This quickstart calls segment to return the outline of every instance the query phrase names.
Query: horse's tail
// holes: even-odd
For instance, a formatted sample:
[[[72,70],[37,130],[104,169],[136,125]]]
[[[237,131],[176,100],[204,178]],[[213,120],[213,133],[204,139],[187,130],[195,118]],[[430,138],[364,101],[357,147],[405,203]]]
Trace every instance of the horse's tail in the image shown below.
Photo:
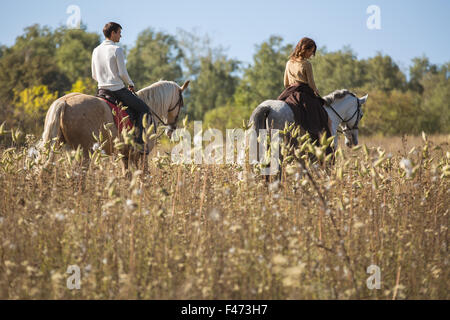
[[[267,129],[267,117],[271,110],[271,106],[266,106],[262,105],[264,106],[258,106],[253,112],[250,118],[250,122],[253,123],[253,128],[256,132],[256,153],[257,157],[256,159],[258,162],[260,158],[259,151],[259,143],[258,145],[259,130],[263,129]]]
[[[47,113],[44,126],[44,130],[41,141],[37,144],[38,150],[38,157],[41,161],[42,151],[45,145],[50,142],[52,144],[56,141],[51,141],[56,138],[60,139],[64,136],[61,130],[61,120],[63,116],[64,111],[67,104],[65,100],[56,100],[50,107]],[[40,176],[41,184],[44,177],[44,174],[48,169],[54,158],[54,153],[52,149],[51,149],[48,155],[48,158],[41,169]]]
[[[250,122],[253,122],[254,129],[256,130],[256,134],[258,137],[259,133],[259,129],[266,129],[266,120],[271,108],[270,106],[258,106],[251,115]]]
[[[45,121],[44,130],[42,137],[41,145],[44,145],[55,138],[61,138],[63,135],[61,129],[61,121],[65,108],[67,104],[65,100],[56,100],[50,107],[47,113]]]

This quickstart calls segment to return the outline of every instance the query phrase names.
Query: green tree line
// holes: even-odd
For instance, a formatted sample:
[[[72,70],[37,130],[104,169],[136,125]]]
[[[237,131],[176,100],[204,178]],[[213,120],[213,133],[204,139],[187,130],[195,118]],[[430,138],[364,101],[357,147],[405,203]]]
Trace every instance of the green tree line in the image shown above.
[[[145,87],[161,79],[182,82],[187,79],[193,81],[185,97],[186,112],[190,120],[203,120],[206,125],[220,129],[240,127],[258,104],[267,99],[276,99],[283,89],[283,77],[286,61],[295,44],[286,42],[279,36],[271,36],[265,41],[256,45],[252,63],[246,64],[227,56],[225,48],[214,45],[208,36],[182,30],[172,34],[149,28],[139,34],[135,43],[127,52],[127,68],[138,89]],[[317,88],[323,96],[337,89],[347,88],[360,95],[369,94],[360,130],[365,134],[415,134],[425,131],[429,133],[450,133],[450,96],[449,73],[450,62],[440,65],[432,64],[426,56],[413,58],[407,77],[389,55],[378,53],[369,59],[358,59],[355,52],[348,46],[336,51],[328,51],[326,47],[320,47],[312,61]],[[62,27],[53,30],[45,26],[33,25],[26,28],[11,47],[0,46],[0,123],[6,121],[9,127],[18,126],[25,132],[39,135],[42,131],[46,112],[53,100],[70,92],[80,92],[95,95],[96,83],[91,78],[91,55],[93,50],[104,38],[97,33],[88,32],[85,25],[78,29],[69,29]]]

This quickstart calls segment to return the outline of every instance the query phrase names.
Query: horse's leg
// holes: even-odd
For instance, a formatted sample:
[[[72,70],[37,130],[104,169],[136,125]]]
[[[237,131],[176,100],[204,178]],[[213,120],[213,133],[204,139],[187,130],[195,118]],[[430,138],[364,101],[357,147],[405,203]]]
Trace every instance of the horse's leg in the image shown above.
[[[267,144],[265,149],[264,160],[265,162],[266,158],[268,149],[269,150],[271,143],[271,129],[269,125],[269,118],[266,118],[266,122],[267,134],[269,138],[269,142],[267,143],[267,137],[263,143],[265,144],[266,142]],[[266,183],[270,183],[272,179],[270,174],[267,174],[265,175]],[[267,170],[267,166],[265,169]],[[269,167],[271,164],[270,162]],[[271,150],[270,152],[272,152]]]
[[[39,180],[41,192],[41,196],[42,196],[45,189],[48,189],[44,186],[47,186],[53,170],[52,169],[53,163],[55,159],[54,147],[55,148],[57,148],[55,144],[59,143],[59,139],[56,141],[51,142],[49,146],[48,145],[49,151],[48,157],[45,161],[40,170],[39,176]]]
[[[279,171],[277,175],[278,175],[278,179],[280,182],[283,181],[283,172],[284,174],[283,166],[283,162],[284,158],[282,154],[281,153],[280,158]]]
[[[141,169],[141,161],[142,161],[141,159],[142,157],[138,155],[135,154],[133,157],[133,161],[134,165],[136,168],[137,169]]]
[[[80,189],[81,191],[85,191],[86,189],[86,179],[90,164],[89,152],[83,152],[83,158],[81,163],[80,172]]]
[[[123,176],[126,177],[129,172],[129,161],[128,157],[123,157],[121,160],[122,164],[122,168]]]
[[[147,158],[146,157],[144,154],[136,153],[130,153],[129,156],[129,161],[136,169],[144,171],[145,169],[145,162]]]
[[[148,156],[146,155],[142,155],[140,158],[140,163],[141,161],[140,166],[142,171],[145,176],[148,172]]]
[[[49,152],[48,158],[43,165],[41,170],[41,174],[42,176],[45,172],[49,172],[50,170],[50,166],[54,160],[54,153],[51,149]]]
[[[51,149],[49,152],[48,158],[41,168],[39,174],[40,195],[40,197],[45,197],[46,193],[49,189],[44,186],[48,186],[48,185],[51,175],[52,169],[51,171],[51,166],[54,159],[54,153]]]
[[[286,180],[286,177],[282,168],[284,161],[284,155],[288,156],[293,154],[295,159],[295,150],[296,146],[295,142],[290,133],[290,132],[285,133],[287,134],[283,134],[283,144],[280,151],[280,171],[279,175],[280,181],[282,180],[284,175],[284,180]],[[284,150],[285,153],[283,153],[283,148]],[[292,152],[290,151],[291,149],[292,147]]]

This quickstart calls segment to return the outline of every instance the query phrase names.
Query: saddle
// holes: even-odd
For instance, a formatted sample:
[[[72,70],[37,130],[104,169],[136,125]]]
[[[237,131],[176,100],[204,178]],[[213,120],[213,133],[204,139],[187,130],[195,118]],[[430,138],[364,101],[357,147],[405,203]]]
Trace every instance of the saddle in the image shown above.
[[[98,89],[97,92],[96,96],[108,101],[109,102],[118,106],[120,102],[115,95],[114,92],[107,89]]]
[[[135,120],[133,115],[122,108],[122,104],[120,100],[115,96],[114,92],[106,89],[98,89],[96,96],[102,99],[107,103],[111,110],[113,115],[115,124],[120,133],[125,127],[129,130],[134,127],[133,121]]]

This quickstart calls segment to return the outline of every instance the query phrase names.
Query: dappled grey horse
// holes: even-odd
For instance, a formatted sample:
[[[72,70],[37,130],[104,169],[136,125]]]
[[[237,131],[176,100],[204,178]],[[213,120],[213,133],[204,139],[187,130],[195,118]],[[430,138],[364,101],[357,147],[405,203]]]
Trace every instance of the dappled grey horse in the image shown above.
[[[363,113],[361,106],[367,101],[368,95],[360,98],[348,90],[344,89],[342,90],[337,90],[323,98],[326,102],[325,108],[331,121],[331,126],[330,131],[332,136],[335,136],[334,146],[337,146],[338,141],[337,132],[340,127],[345,137],[345,143],[349,148],[358,144],[358,124],[362,117]],[[294,115],[289,105],[283,101],[279,100],[266,100],[259,105],[253,112],[250,118],[250,122],[253,123],[253,127],[258,135],[260,129],[273,129],[284,130],[286,122],[289,125],[294,122]]]
[[[353,93],[345,89],[341,90],[337,90],[322,98],[326,101],[325,108],[331,121],[331,126],[330,131],[332,136],[334,136],[334,146],[338,147],[338,139],[337,132],[340,127],[345,137],[345,143],[349,148],[358,144],[358,124],[364,114],[361,107],[367,101],[368,95],[359,98]],[[288,126],[294,123],[294,115],[289,105],[283,101],[279,100],[266,100],[259,105],[253,112],[250,118],[250,123],[252,123],[252,127],[256,132],[252,139],[257,138],[261,129],[273,129],[284,130],[286,123]],[[259,151],[257,154],[257,160],[260,161]],[[258,142],[249,142],[252,144]]]

